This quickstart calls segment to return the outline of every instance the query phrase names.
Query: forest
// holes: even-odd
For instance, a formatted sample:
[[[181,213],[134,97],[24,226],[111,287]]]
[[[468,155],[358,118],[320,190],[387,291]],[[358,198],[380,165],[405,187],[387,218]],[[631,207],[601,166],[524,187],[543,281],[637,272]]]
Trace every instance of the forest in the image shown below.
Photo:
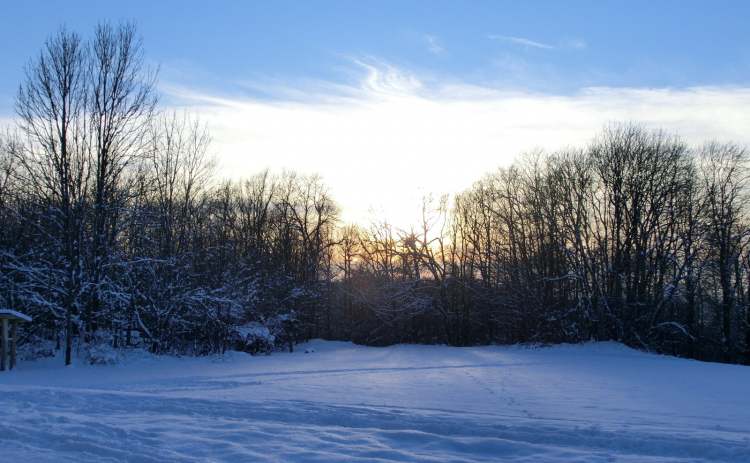
[[[487,174],[464,192],[426,199],[410,230],[397,229],[385,219],[367,225],[342,223],[336,202],[319,176],[261,171],[238,182],[218,177],[209,128],[196,117],[160,103],[156,69],[150,68],[135,25],[102,23],[86,38],[66,28],[52,35],[28,65],[17,94],[15,122],[0,137],[0,307],[33,315],[33,322],[21,326],[20,341],[28,356],[50,356],[61,350],[68,365],[78,356],[96,364],[108,349],[144,348],[156,354],[206,355],[232,349],[265,354],[315,337],[367,344],[422,343],[460,346],[521,343],[571,343],[612,340],[645,350],[704,360],[750,364],[750,233],[747,148],[722,140],[689,145],[677,134],[633,122],[609,122],[584,146],[520,155],[511,165]]]

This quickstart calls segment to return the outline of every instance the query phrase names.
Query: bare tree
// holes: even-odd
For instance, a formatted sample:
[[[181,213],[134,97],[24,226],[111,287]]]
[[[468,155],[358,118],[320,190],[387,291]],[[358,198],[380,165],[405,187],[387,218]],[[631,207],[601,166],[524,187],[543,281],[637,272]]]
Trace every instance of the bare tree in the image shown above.
[[[197,119],[176,113],[172,113],[155,119],[149,127],[149,164],[151,169],[156,203],[160,209],[161,253],[164,257],[171,256],[182,249],[186,243],[188,230],[191,225],[190,219],[198,197],[206,190],[215,163],[207,151],[211,140],[206,127]]]
[[[89,318],[93,319],[101,306],[100,293],[106,259],[111,255],[110,250],[121,228],[117,222],[127,197],[127,191],[122,183],[125,171],[131,166],[133,160],[141,156],[147,145],[146,134],[154,112],[156,97],[154,86],[155,73],[145,68],[142,46],[133,24],[123,24],[117,27],[104,23],[97,26],[90,46],[87,75],[89,92],[87,112],[90,122],[94,182],[93,189],[93,243],[90,259],[92,285],[88,304]]]
[[[705,197],[704,208],[707,240],[712,250],[718,273],[721,293],[720,309],[722,341],[727,358],[731,357],[735,348],[733,341],[733,318],[738,298],[737,285],[741,284],[741,279],[736,277],[735,270],[739,265],[743,245],[747,232],[747,227],[745,211],[747,203],[747,152],[739,146],[730,144],[709,143],[703,147],[700,153],[700,174]]]
[[[19,90],[16,106],[20,128],[29,141],[19,160],[29,186],[53,207],[59,220],[60,251],[67,271],[63,306],[65,310],[66,365],[71,363],[74,314],[79,310],[79,294],[83,283],[81,271],[83,220],[83,211],[90,174],[88,127],[86,113],[88,99],[86,73],[87,51],[79,36],[62,28],[58,33],[48,40],[38,58],[27,67],[25,80]]]

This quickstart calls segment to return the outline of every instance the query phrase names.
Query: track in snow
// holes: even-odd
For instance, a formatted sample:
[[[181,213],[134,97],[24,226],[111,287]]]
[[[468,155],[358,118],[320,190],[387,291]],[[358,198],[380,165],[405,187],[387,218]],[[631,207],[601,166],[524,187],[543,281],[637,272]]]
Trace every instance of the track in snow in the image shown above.
[[[278,354],[268,357],[251,357],[234,353],[221,362],[214,359],[146,359],[115,367],[79,367],[68,369],[48,364],[23,364],[21,369],[0,377],[0,461],[110,461],[114,462],[215,461],[373,461],[475,462],[496,460],[534,462],[597,462],[750,461],[750,368],[702,363],[638,353],[612,343],[542,349],[403,346],[372,348],[316,341],[313,354]]]

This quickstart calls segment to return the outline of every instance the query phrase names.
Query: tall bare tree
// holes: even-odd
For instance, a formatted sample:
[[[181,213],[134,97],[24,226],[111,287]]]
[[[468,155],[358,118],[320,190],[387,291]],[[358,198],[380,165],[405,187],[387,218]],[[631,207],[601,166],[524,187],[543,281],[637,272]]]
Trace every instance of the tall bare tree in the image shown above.
[[[50,234],[59,236],[61,257],[67,270],[64,289],[65,333],[65,364],[71,363],[74,316],[80,309],[78,296],[82,288],[82,257],[83,211],[91,168],[89,155],[91,144],[88,134],[89,127],[86,112],[89,96],[86,76],[88,53],[79,35],[64,28],[46,42],[41,53],[26,69],[26,77],[19,90],[16,107],[20,128],[29,141],[20,159],[29,187],[55,210],[59,226]]]

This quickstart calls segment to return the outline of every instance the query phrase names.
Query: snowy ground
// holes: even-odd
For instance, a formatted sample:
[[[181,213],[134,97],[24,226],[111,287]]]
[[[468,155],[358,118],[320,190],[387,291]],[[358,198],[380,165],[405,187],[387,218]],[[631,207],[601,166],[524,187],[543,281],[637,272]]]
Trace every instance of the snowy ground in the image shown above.
[[[139,358],[119,366],[75,366],[67,369],[54,362],[22,362],[16,371],[0,374],[0,462],[52,462],[277,461],[281,462],[398,461],[469,462],[477,461],[570,462],[662,462],[685,461],[750,462],[750,367],[704,363],[646,354],[608,343],[536,349],[513,347],[454,348],[433,346],[360,347],[345,343],[316,341],[302,347],[316,352],[253,357],[235,352],[222,358]]]

